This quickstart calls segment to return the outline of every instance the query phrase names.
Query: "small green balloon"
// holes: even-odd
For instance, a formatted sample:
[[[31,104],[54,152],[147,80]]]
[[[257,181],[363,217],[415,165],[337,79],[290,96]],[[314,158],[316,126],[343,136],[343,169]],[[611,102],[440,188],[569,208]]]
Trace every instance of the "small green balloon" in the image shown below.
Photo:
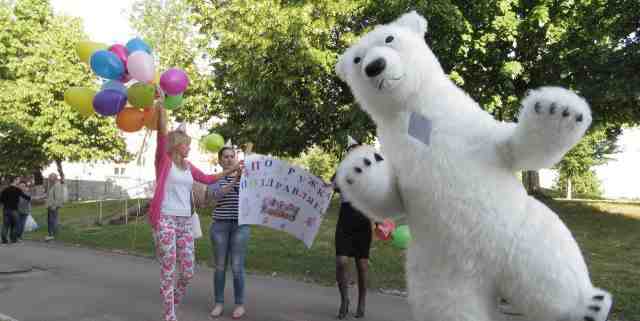
[[[139,82],[134,84],[128,89],[127,93],[129,102],[132,106],[140,108],[150,107],[153,106],[154,98],[155,94],[155,90],[154,86],[143,82]]]
[[[164,107],[170,110],[176,109],[182,105],[183,100],[183,96],[181,93],[180,95],[172,96],[166,96],[164,102]]]
[[[216,153],[224,146],[224,140],[222,136],[216,133],[212,133],[204,137],[203,141],[204,143],[205,149],[211,152]]]
[[[392,245],[401,249],[407,249],[409,245],[411,238],[411,236],[409,228],[407,225],[401,225],[396,228],[392,234]]]

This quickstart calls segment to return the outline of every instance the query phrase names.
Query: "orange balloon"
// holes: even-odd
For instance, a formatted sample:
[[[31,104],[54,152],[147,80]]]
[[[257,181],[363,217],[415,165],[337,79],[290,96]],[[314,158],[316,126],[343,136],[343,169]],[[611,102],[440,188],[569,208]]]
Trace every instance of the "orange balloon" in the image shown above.
[[[157,110],[157,107],[146,107],[148,108],[144,108],[144,126],[149,129],[152,130],[157,130],[158,120],[159,114]]]
[[[126,132],[135,132],[141,129],[144,125],[144,112],[136,108],[125,108],[117,114],[116,121],[117,127]]]

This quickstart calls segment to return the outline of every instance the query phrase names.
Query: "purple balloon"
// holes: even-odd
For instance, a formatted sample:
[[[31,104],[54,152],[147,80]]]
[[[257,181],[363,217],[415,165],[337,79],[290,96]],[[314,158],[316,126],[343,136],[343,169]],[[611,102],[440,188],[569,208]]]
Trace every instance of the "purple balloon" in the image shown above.
[[[106,89],[101,91],[94,97],[93,104],[95,111],[99,114],[105,116],[109,116],[114,115],[118,113],[125,107],[127,100],[127,95],[117,90],[110,89]]]
[[[168,95],[173,96],[179,95],[185,91],[188,85],[189,81],[188,77],[184,71],[180,69],[176,68],[171,68],[163,73],[160,78],[160,86],[164,92]]]

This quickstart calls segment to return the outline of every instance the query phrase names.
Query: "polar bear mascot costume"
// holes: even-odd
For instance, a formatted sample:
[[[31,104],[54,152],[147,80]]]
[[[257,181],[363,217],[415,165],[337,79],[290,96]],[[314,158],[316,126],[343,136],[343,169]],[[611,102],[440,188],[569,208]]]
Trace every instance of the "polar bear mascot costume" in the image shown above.
[[[528,195],[514,173],[522,169],[533,170],[552,166],[583,137],[592,120],[589,106],[584,99],[564,88],[544,87],[529,92],[523,100],[518,123],[497,122],[468,95],[451,81],[424,40],[427,21],[414,11],[387,25],[380,25],[364,36],[339,57],[336,72],[350,87],[358,103],[374,120],[381,147],[380,153],[370,146],[359,147],[350,152],[338,167],[337,184],[355,206],[377,221],[392,214],[406,213],[413,240],[407,254],[407,284],[414,318],[418,321],[492,321],[506,318],[498,308],[498,298],[504,298],[529,321],[606,321],[612,301],[610,293],[593,286],[580,249],[566,226],[548,207]]]

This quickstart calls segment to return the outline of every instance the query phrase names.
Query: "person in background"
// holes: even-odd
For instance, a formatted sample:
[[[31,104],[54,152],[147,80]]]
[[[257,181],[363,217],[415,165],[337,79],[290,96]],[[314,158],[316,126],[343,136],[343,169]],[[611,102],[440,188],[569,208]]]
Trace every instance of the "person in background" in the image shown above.
[[[25,194],[29,196],[29,198],[27,198],[20,196],[18,206],[18,227],[17,236],[18,242],[22,242],[22,237],[24,232],[27,219],[31,213],[32,209],[31,200],[31,195],[29,191],[30,182],[26,180],[21,180],[17,187]]]
[[[213,211],[213,220],[210,230],[210,238],[214,247],[215,269],[213,278],[214,298],[214,306],[211,312],[211,317],[218,317],[223,313],[225,284],[227,265],[230,261],[233,278],[235,308],[232,313],[232,319],[238,319],[244,316],[246,312],[244,305],[244,290],[245,286],[244,269],[247,246],[250,235],[249,225],[238,225],[239,201],[239,184],[242,173],[241,169],[232,176],[227,175],[215,184],[210,185],[209,189],[216,201],[216,205]],[[224,146],[218,153],[218,160],[224,171],[238,165],[236,150],[231,146]]]
[[[3,205],[3,221],[1,233],[2,244],[15,243],[18,241],[19,220],[18,213],[18,206],[20,197],[30,200],[30,196],[25,194],[18,186],[18,178],[10,180],[12,181],[11,185],[5,188],[0,194],[0,201]]]
[[[363,318],[365,314],[366,289],[368,266],[368,261],[372,238],[372,223],[367,217],[352,206],[347,198],[341,192],[341,204],[335,234],[336,272],[336,279],[340,295],[340,305],[337,317],[339,319],[344,319],[348,317],[350,301],[349,303],[348,257],[353,257],[355,260],[358,278],[358,303],[355,318]],[[350,136],[346,153],[361,145]],[[340,189],[335,182],[335,174],[332,178],[335,191],[340,193]]]
[[[225,175],[229,175],[239,170],[238,166],[226,170],[220,175],[206,175],[187,160],[190,149],[191,138],[186,134],[186,129],[181,126],[176,130],[168,131],[166,111],[161,104],[158,108],[158,128],[155,161],[156,185],[149,212],[149,218],[153,231],[158,259],[161,264],[161,272],[160,279],[164,321],[177,321],[176,308],[180,303],[186,292],[187,287],[194,274],[194,240],[192,234],[192,191],[194,180],[207,185],[213,183]],[[178,277],[175,276],[178,269]]]
[[[59,180],[57,174],[51,173],[48,178],[49,182],[49,187],[47,193],[46,205],[47,209],[48,236],[44,239],[48,241],[54,240],[57,234],[58,227],[59,211],[66,200],[67,196],[67,191],[63,178]]]

